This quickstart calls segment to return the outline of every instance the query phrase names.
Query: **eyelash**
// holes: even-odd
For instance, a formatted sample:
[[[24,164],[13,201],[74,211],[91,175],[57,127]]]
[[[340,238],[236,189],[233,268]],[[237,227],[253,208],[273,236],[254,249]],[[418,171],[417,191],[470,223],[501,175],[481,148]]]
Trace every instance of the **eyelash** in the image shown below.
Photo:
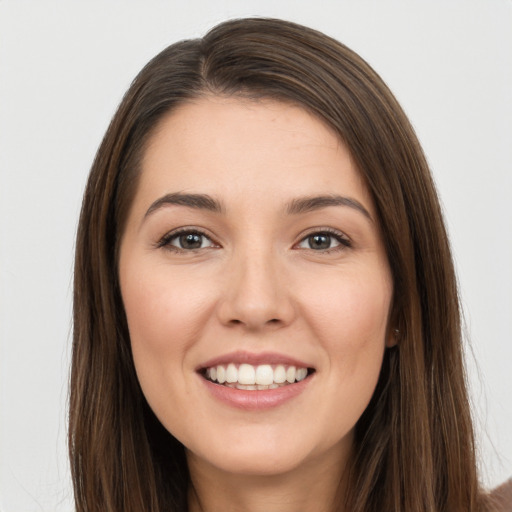
[[[181,228],[171,232],[163,236],[157,244],[157,248],[165,248],[172,251],[180,253],[189,252],[194,252],[206,248],[186,249],[182,248],[171,245],[172,241],[183,235],[195,235],[206,238],[208,240],[215,246],[216,245],[210,237],[202,231],[198,229],[192,228]]]
[[[202,230],[193,228],[180,228],[163,236],[156,245],[159,248],[164,248],[171,251],[179,253],[194,252],[204,249],[215,248],[217,244],[205,233]],[[304,242],[309,238],[316,236],[326,235],[336,240],[340,245],[325,249],[315,250],[311,248],[307,249],[316,253],[327,254],[334,252],[341,251],[352,246],[351,242],[343,233],[331,228],[316,229],[305,235],[301,239],[294,247]],[[203,247],[192,249],[185,249],[171,245],[171,242],[183,235],[196,235],[205,238],[213,244],[209,247]]]
[[[309,248],[312,252],[323,254],[329,254],[333,252],[342,251],[348,248],[353,247],[351,241],[341,232],[331,228],[322,228],[318,229],[315,229],[311,231],[302,238],[297,245],[302,243],[313,236],[326,235],[330,237],[335,239],[340,245],[334,247],[330,247],[326,249],[320,250],[316,250]]]

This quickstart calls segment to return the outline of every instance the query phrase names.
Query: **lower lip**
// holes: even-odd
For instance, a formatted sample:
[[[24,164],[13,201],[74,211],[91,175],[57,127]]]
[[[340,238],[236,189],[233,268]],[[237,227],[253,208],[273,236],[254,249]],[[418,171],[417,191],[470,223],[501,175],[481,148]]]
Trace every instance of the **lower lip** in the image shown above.
[[[210,393],[217,399],[233,407],[245,410],[263,410],[277,407],[291,400],[304,392],[311,382],[313,375],[310,375],[302,381],[286,385],[278,388],[265,390],[241,390],[214,383],[201,376],[201,378]]]

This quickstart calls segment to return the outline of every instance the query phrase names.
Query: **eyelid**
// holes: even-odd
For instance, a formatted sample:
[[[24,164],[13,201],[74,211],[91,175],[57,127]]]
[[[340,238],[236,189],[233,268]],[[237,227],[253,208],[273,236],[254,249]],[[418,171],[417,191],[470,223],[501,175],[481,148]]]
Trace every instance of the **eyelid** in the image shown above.
[[[165,234],[156,242],[155,246],[158,248],[165,248],[177,252],[192,252],[207,249],[220,247],[220,245],[203,229],[193,226],[184,226],[170,231]],[[197,234],[206,238],[212,243],[212,247],[207,247],[195,249],[184,249],[170,244],[171,241],[183,234],[189,234],[187,233]]]
[[[156,248],[165,248],[179,252],[192,252],[206,249],[222,247],[210,234],[208,234],[204,229],[193,226],[183,226],[167,232],[155,244]],[[331,236],[339,242],[339,245],[334,247],[323,250],[319,250],[309,249],[309,250],[320,253],[327,253],[333,251],[345,249],[352,246],[351,240],[342,231],[328,227],[313,227],[302,233],[298,241],[292,247],[298,249],[298,245],[305,241],[307,238],[316,234],[326,234]],[[213,246],[195,249],[183,249],[170,244],[172,240],[185,233],[193,233],[204,237],[212,243]]]
[[[335,247],[329,248],[324,250],[304,249],[306,250],[310,250],[314,252],[321,253],[327,253],[331,251],[342,250],[351,247],[352,243],[350,239],[346,234],[339,230],[333,228],[327,227],[314,227],[301,234],[300,239],[294,244],[294,248],[295,248],[309,237],[310,237],[316,234],[327,234],[333,237],[338,241],[340,245]]]

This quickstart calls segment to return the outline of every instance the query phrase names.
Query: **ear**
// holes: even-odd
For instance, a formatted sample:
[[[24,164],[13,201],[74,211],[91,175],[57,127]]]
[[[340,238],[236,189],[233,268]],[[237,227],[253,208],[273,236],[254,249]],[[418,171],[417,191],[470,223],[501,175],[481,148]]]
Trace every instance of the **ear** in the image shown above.
[[[390,328],[386,338],[386,348],[390,348],[396,346],[398,343],[400,335],[400,333],[399,329],[395,328]]]
[[[387,331],[386,340],[385,344],[386,348],[391,348],[397,346],[399,343],[401,335],[400,330],[398,327],[401,323],[401,316],[399,312],[399,309],[396,305],[394,300],[390,309],[388,318],[387,327]]]

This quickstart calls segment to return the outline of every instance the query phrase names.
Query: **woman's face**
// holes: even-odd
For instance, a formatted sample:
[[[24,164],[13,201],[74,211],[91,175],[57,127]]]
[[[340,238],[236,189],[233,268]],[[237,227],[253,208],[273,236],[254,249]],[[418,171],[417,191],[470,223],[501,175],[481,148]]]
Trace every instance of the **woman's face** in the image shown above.
[[[387,328],[393,284],[372,200],[343,143],[323,123],[302,109],[280,102],[208,97],[183,105],[161,121],[144,154],[141,177],[122,238],[119,268],[122,296],[127,316],[136,371],[145,397],[162,424],[186,446],[190,463],[204,463],[224,471],[248,474],[273,474],[287,472],[314,461],[344,462],[352,444],[354,426],[369,402],[376,385],[386,344],[392,344]]]

